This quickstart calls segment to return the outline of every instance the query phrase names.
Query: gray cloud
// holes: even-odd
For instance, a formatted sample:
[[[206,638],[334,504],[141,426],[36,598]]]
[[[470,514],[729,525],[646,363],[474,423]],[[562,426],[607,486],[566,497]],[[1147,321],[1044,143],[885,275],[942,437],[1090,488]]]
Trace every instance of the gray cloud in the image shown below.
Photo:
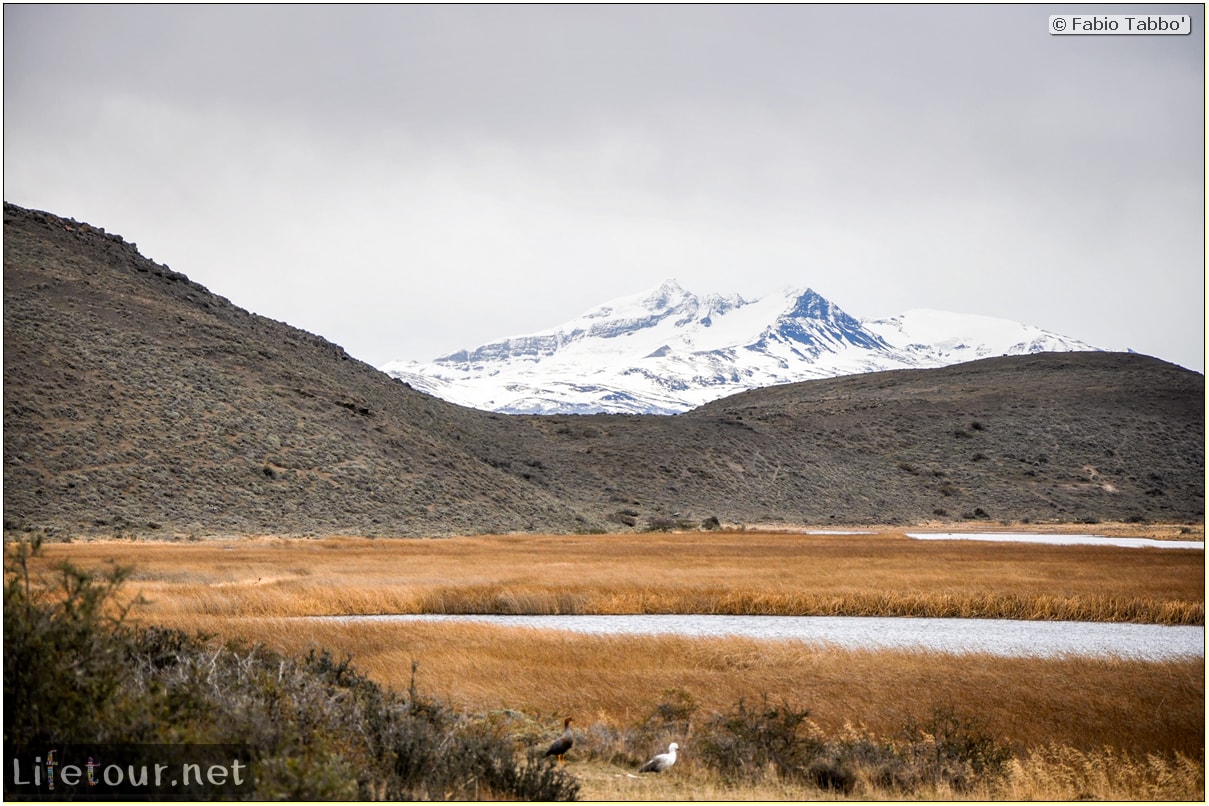
[[[1204,53],[1201,6],[1162,8],[1196,17],[1188,37],[1051,37],[1045,31],[1048,8],[1037,6],[98,6],[5,7],[5,196],[11,201],[90,221],[138,241],[143,251],[250,309],[323,334],[371,363],[432,356],[493,338],[556,324],[611,296],[633,293],[674,275],[691,290],[760,294],[787,285],[811,285],[856,315],[876,316],[922,306],[1005,316],[1116,349],[1131,348],[1204,370]]]

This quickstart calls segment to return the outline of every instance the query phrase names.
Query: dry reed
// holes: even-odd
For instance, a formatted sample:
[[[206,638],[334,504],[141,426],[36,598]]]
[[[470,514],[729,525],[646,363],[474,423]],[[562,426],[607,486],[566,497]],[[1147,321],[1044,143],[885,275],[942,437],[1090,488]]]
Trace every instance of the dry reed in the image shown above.
[[[1140,802],[1205,801],[1204,763],[1180,753],[1170,757],[1129,755],[1112,750],[1082,751],[1067,747],[1049,747],[1028,752],[1024,758],[1009,760],[1004,779],[977,784],[961,792],[940,784],[913,792],[910,799],[922,801],[1079,801]],[[679,769],[674,775],[636,777],[617,765],[589,762],[572,765],[582,785],[581,794],[584,800],[601,802],[624,801],[816,801],[820,799],[844,799],[834,794],[822,795],[817,787],[775,779],[743,785],[726,782],[705,768]],[[848,798],[865,801],[903,801],[902,792],[881,789],[864,778]]]
[[[1009,761],[1008,777],[996,795],[1005,800],[1052,800],[1069,801],[1082,800],[1154,802],[1184,800],[1205,801],[1204,762],[1182,753],[1170,755],[1123,753],[1110,748],[1087,752],[1070,747],[1050,746],[1030,750],[1024,758]]]
[[[129,591],[142,593],[151,603],[148,615],[276,616],[399,613],[609,614],[672,613],[923,616],[1139,622],[1194,625],[1204,623],[1204,552],[1098,547],[912,541],[898,534],[839,536],[735,533],[731,534],[482,537],[441,540],[371,540],[363,539],[283,540],[268,538],[189,544],[106,542],[48,546],[46,556],[90,567],[112,562],[137,567]]]
[[[766,694],[805,706],[821,729],[834,733],[850,722],[886,736],[939,705],[980,717],[994,734],[1018,750],[1057,744],[1089,751],[1106,744],[1135,754],[1180,752],[1196,755],[1204,742],[1204,659],[1152,662],[1105,658],[1037,659],[899,651],[860,651],[738,638],[690,638],[670,636],[600,636],[466,623],[348,622],[293,619],[187,619],[168,623],[189,630],[200,627],[228,638],[267,642],[271,647],[296,653],[318,646],[352,657],[355,665],[386,686],[406,689],[413,660],[420,663],[417,681],[426,692],[471,711],[513,708],[554,722],[559,715],[576,714],[583,725],[595,721],[622,727],[643,719],[672,691],[686,692],[702,711],[725,711],[741,698],[753,701]]]

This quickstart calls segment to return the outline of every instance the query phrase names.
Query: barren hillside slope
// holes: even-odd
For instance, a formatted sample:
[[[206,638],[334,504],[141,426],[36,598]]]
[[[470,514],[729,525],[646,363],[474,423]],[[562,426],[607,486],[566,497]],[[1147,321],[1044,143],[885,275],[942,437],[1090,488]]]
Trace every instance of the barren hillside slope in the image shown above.
[[[487,465],[458,445],[459,434],[476,430],[490,415],[450,405],[407,388],[319,337],[249,313],[175,273],[140,256],[133,245],[82,224],[9,206],[5,207],[4,306],[4,498],[6,522],[95,531],[234,532],[427,534],[482,530],[571,529],[580,523],[573,508],[536,486]]]
[[[512,417],[458,407],[417,392],[355,359],[318,336],[254,315],[138,254],[132,243],[71,220],[6,204],[4,235],[4,512],[6,529],[46,528],[64,534],[212,535],[230,533],[428,535],[509,531],[597,531],[671,522],[901,522],[977,518],[1007,521],[1201,520],[1204,506],[1204,377],[1152,358],[1113,353],[1069,353],[986,360],[942,369],[878,373],[754,390],[675,417],[617,415]]]

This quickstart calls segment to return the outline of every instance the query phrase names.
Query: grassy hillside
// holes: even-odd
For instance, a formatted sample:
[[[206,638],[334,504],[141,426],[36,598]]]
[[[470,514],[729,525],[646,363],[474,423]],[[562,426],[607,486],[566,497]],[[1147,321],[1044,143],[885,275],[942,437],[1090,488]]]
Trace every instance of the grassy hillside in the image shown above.
[[[724,522],[894,523],[970,519],[1005,521],[1198,521],[1204,516],[1204,377],[1152,358],[1112,353],[1059,354],[986,360],[942,369],[880,373],[768,388],[717,401],[685,415],[509,417],[457,407],[418,392],[368,366],[319,336],[250,313],[138,253],[134,244],[85,224],[6,204],[4,231],[4,528],[41,529],[60,534],[212,535],[233,533],[414,535],[522,531],[575,532],[697,524],[713,516]]]

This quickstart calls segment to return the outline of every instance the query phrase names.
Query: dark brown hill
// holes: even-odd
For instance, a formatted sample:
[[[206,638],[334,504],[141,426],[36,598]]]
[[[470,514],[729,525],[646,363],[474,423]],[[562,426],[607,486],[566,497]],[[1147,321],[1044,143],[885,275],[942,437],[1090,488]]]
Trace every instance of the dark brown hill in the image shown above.
[[[1153,358],[1113,353],[1057,354],[987,360],[943,369],[878,373],[753,390],[675,417],[613,415],[513,417],[465,409],[414,391],[312,334],[249,313],[136,252],[134,245],[84,224],[6,204],[4,238],[5,528],[47,528],[66,534],[349,533],[407,535],[516,531],[587,531],[716,517],[725,522],[868,523],[981,518],[1008,521],[1201,520],[1204,506],[1204,377]]]
[[[133,245],[83,224],[6,205],[4,232],[4,498],[6,522],[108,533],[148,529],[186,533],[336,532],[419,534],[481,530],[569,529],[578,522],[575,509],[536,485],[487,465],[458,444],[461,434],[476,432],[489,416],[414,392],[319,337],[246,312],[180,275],[141,257]]]

